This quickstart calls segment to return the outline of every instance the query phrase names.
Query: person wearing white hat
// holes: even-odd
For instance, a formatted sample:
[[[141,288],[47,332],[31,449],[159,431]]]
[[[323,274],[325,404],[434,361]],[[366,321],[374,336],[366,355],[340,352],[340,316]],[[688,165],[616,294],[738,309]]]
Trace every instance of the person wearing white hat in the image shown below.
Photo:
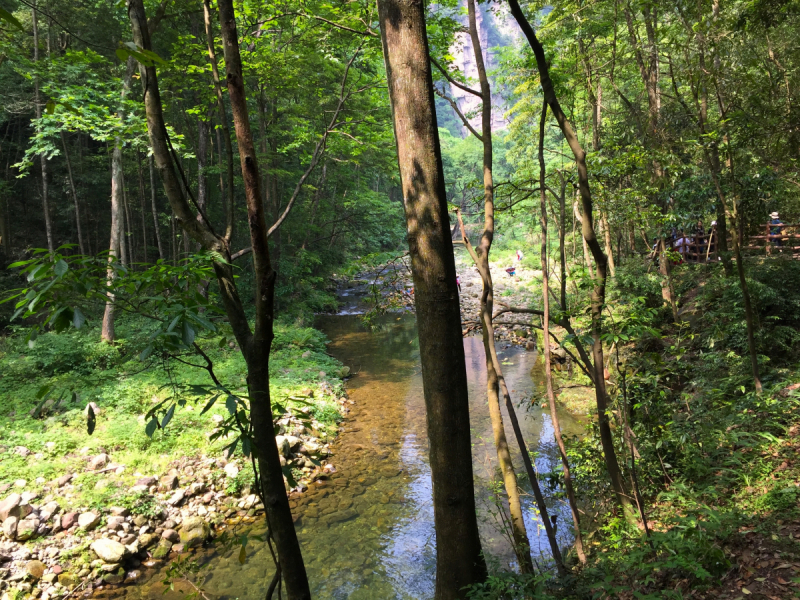
[[[776,211],[770,214],[771,219],[770,224],[777,227],[770,227],[770,237],[777,236],[781,236],[783,232],[783,227],[784,223],[779,219],[779,213]],[[780,247],[782,246],[782,238],[778,237],[778,239],[774,239],[773,242],[775,246]]]

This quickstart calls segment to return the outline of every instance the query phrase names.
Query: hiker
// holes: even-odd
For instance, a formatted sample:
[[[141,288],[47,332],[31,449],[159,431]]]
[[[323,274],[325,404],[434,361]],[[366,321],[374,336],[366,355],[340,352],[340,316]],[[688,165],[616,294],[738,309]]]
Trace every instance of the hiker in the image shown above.
[[[683,262],[686,258],[690,247],[692,243],[692,239],[685,236],[683,232],[681,232],[678,238],[674,243],[674,249],[681,255],[681,259],[679,264]]]
[[[456,280],[457,288],[460,295],[461,292],[461,287],[460,276],[457,275]]]
[[[518,249],[516,252],[516,262],[518,263],[522,262],[521,261],[524,257],[524,255],[522,251]]]
[[[770,234],[771,240],[775,236],[782,236],[783,232],[783,227],[784,223],[782,221],[779,217],[779,213],[777,211],[770,213],[770,224],[777,227],[770,227]],[[774,239],[773,243],[775,246],[780,247],[782,246],[782,237],[778,237],[778,239]]]

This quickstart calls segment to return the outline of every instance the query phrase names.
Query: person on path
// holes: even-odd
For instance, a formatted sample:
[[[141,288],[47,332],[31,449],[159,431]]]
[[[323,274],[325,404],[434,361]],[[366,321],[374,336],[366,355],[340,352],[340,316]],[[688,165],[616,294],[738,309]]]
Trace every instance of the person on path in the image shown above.
[[[522,262],[521,261],[524,257],[524,255],[522,251],[518,249],[516,252],[516,262],[518,263]]]
[[[770,227],[770,236],[782,236],[783,232],[783,227],[784,223],[782,221],[779,217],[779,213],[777,211],[770,214],[770,224],[777,227]],[[778,247],[782,247],[782,237],[777,237],[779,238],[773,240],[774,245]]]
[[[706,248],[706,234],[702,220],[698,220],[698,221],[694,228],[694,256],[695,262],[701,262],[705,260]]]

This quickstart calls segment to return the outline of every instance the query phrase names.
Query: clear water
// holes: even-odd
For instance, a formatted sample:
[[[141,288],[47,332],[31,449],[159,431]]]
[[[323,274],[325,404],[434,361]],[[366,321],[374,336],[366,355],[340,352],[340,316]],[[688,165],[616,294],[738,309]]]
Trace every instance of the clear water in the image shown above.
[[[364,329],[358,315],[321,316],[317,324],[330,338],[329,352],[351,368],[354,375],[348,384],[348,394],[355,403],[335,444],[332,460],[338,471],[327,483],[311,486],[307,493],[291,498],[294,512],[299,515],[297,529],[315,599],[425,599],[433,597],[435,570],[435,539],[423,396],[414,315],[392,315],[382,318],[377,332]],[[464,339],[468,370],[475,479],[481,534],[485,552],[501,566],[515,568],[514,558],[507,536],[503,534],[490,486],[499,476],[485,394],[484,356],[480,337]],[[558,465],[549,415],[537,408],[526,410],[539,366],[535,353],[511,347],[501,352],[506,378],[516,403],[522,401],[520,420],[529,446],[537,451],[536,467],[542,473]],[[274,567],[267,548],[257,542],[250,545],[246,564],[238,563],[238,548],[225,554],[210,554],[203,588],[210,597],[261,600]],[[526,518],[534,558],[541,564],[549,560],[549,547],[529,493],[524,499]],[[159,573],[151,573],[149,580],[125,589],[125,595],[134,598],[165,598]],[[563,500],[550,499],[551,511],[559,515],[559,538],[563,547],[571,543],[570,516]],[[565,433],[579,433],[583,426],[567,413],[560,416]],[[514,465],[520,473],[524,468],[517,452]],[[511,423],[506,422],[507,434],[512,441]],[[263,525],[255,524],[254,533],[263,532]]]

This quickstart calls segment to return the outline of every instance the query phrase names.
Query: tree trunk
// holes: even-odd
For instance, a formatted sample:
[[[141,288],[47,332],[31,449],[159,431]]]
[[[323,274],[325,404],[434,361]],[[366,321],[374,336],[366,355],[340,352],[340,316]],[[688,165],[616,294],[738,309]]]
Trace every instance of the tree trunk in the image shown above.
[[[62,130],[61,135],[62,147],[63,147],[68,174],[68,179],[74,204],[76,223],[76,228],[79,248],[82,255],[86,255],[83,237],[78,196],[75,186],[68,149],[64,132]]]
[[[48,187],[48,178],[47,159],[41,154],[40,159],[42,183],[42,197],[46,236],[49,251],[51,255],[54,253],[55,248],[49,204]],[[33,0],[32,9],[33,42],[34,48],[34,63],[38,63],[39,59],[39,41],[38,28],[37,1]],[[37,121],[36,126],[37,130],[41,127],[42,109],[40,94],[40,89],[38,76],[34,76],[34,98],[35,112]]]
[[[636,524],[637,518],[630,498],[626,492],[614,445],[607,412],[607,397],[604,374],[604,353],[602,343],[602,314],[605,302],[607,271],[607,259],[598,242],[593,224],[593,203],[589,182],[584,151],[579,142],[559,103],[549,72],[549,68],[543,48],[519,5],[518,0],[509,0],[511,11],[527,39],[535,55],[544,96],[576,160],[579,190],[583,208],[582,234],[595,260],[597,272],[591,297],[591,313],[593,345],[592,349],[595,391],[598,414],[598,425],[606,466],[613,489],[628,522]]]
[[[546,176],[544,154],[544,136],[547,106],[544,102],[540,124],[539,153],[540,177],[539,181],[542,237],[541,253],[543,312],[542,322],[543,334],[543,346],[542,350],[544,358],[546,389],[554,434],[561,458],[567,495],[572,515],[575,534],[575,544],[576,552],[581,563],[586,563],[580,526],[580,519],[575,495],[572,483],[570,468],[556,407],[551,366],[549,324],[550,317],[549,308],[549,281],[547,221],[545,180]],[[561,245],[561,254],[563,257],[563,239]],[[562,281],[564,278],[564,270],[562,264]],[[565,295],[562,287],[562,302]]]
[[[613,253],[611,238],[611,234],[607,218],[605,213],[601,211],[600,216],[603,232],[605,245],[605,249],[609,262],[608,266],[610,275],[615,276],[616,268]]]
[[[304,565],[290,510],[274,434],[269,385],[269,354],[273,336],[273,309],[275,274],[271,266],[267,242],[267,229],[264,212],[259,196],[258,166],[249,125],[238,37],[232,0],[219,0],[219,6],[228,88],[240,154],[255,275],[255,326],[252,332],[235,283],[228,240],[215,234],[205,219],[198,220],[190,207],[176,173],[169,147],[155,66],[140,65],[140,72],[145,83],[144,99],[150,142],[167,197],[186,234],[206,248],[222,255],[222,260],[213,262],[222,300],[232,329],[246,361],[253,451],[257,462],[261,492],[264,503],[271,536],[275,540],[281,572],[289,600],[305,600],[311,597]],[[142,0],[128,0],[128,7],[135,43],[145,50],[151,50],[150,36]]]
[[[204,18],[206,33],[208,54],[212,69],[212,75],[217,103],[218,116],[222,130],[226,152],[227,166],[227,203],[225,203],[226,192],[222,177],[222,171],[220,171],[220,184],[221,194],[226,207],[226,226],[224,238],[229,244],[232,238],[234,227],[234,179],[233,154],[230,130],[228,124],[223,98],[214,43],[213,28],[209,0],[203,0],[204,12]],[[218,143],[221,164],[220,132],[218,128],[216,135]]]
[[[148,163],[150,179],[151,207],[154,225],[154,229],[158,250],[160,260],[164,260],[165,256],[161,238],[156,201],[155,172],[154,165],[154,159],[151,154],[148,159]]]
[[[445,185],[438,134],[425,24],[425,5],[411,0],[378,0],[378,9],[402,186],[414,285],[430,452],[436,537],[437,565],[435,596],[437,600],[465,598],[467,586],[483,581],[486,576],[476,518],[473,482],[467,382],[454,257],[448,217]]]
[[[143,247],[142,260],[146,265],[148,262],[148,240],[146,222],[145,197],[145,188],[142,165],[142,159],[141,152],[137,151],[137,168],[140,206],[140,210],[142,225]]]
[[[200,211],[207,214],[208,188],[208,180],[206,173],[208,158],[208,149],[210,132],[208,122],[198,119],[198,146],[197,157],[198,179],[198,185],[197,204]],[[198,213],[198,219],[203,219],[202,215]]]

